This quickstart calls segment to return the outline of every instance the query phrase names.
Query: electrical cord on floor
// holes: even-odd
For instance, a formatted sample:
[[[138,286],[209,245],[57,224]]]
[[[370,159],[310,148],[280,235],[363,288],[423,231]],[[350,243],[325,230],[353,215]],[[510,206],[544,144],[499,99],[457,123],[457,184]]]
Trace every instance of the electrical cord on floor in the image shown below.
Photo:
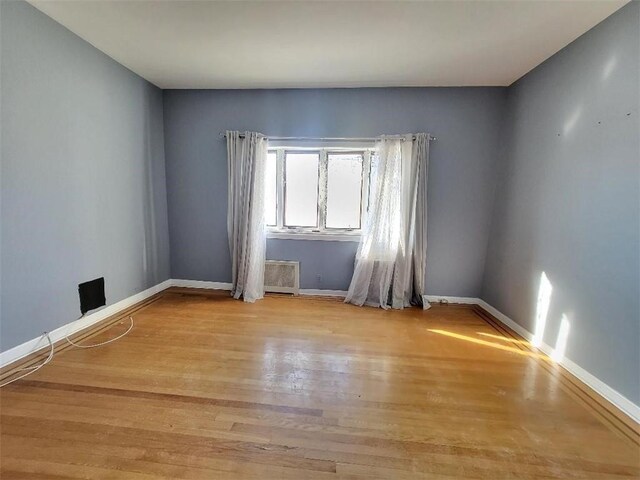
[[[47,364],[51,361],[54,355],[54,345],[47,331],[42,334],[47,338],[50,347],[50,351],[48,357],[40,364],[36,366],[25,367],[17,370],[13,373],[15,373],[23,371],[27,372],[4,383],[0,384],[0,388],[1,388],[23,378],[33,373],[41,368]]]
[[[25,372],[25,373],[6,382],[0,384],[0,388],[1,388],[25,377],[35,372],[50,362],[54,355],[54,345],[48,332],[44,332],[43,336],[47,338],[50,348],[49,356],[40,364],[36,366],[32,366],[19,369],[12,373]],[[84,349],[99,347],[116,341],[128,334],[134,328],[134,321],[132,316],[129,316],[130,322],[129,328],[123,333],[112,339],[102,342],[96,344],[84,345],[77,344],[69,338],[69,333],[65,334],[65,338],[68,343],[77,348],[86,348]],[[80,317],[79,320],[84,317]]]
[[[133,329],[134,325],[134,321],[132,316],[129,316],[130,322],[130,326],[125,332],[114,338],[106,341],[95,344],[85,345],[81,345],[76,343],[69,338],[68,332],[65,336],[66,341],[73,346],[77,348],[93,348],[108,344],[113,342],[123,337],[129,333]],[[81,316],[78,320],[82,318]]]

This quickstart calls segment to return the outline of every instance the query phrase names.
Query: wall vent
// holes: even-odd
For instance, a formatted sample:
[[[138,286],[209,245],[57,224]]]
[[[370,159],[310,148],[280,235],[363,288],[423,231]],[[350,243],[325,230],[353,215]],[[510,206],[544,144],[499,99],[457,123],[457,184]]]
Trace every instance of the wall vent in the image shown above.
[[[104,276],[90,281],[79,284],[78,287],[81,314],[83,315],[89,311],[106,305],[105,289]]]
[[[264,280],[265,292],[284,293],[291,293],[294,295],[299,295],[299,262],[293,261],[283,261],[267,260],[265,263],[265,269]]]

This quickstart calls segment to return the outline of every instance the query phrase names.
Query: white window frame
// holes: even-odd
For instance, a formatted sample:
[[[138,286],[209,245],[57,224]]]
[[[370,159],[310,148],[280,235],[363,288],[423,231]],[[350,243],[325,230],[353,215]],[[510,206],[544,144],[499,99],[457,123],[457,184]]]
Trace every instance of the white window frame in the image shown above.
[[[268,153],[276,152],[276,226],[266,226],[267,232],[267,238],[286,239],[340,241],[359,242],[368,206],[369,181],[372,147],[319,147],[297,146],[269,147]],[[361,187],[360,220],[360,228],[354,229],[326,228],[326,221],[327,201],[326,203],[327,188],[328,154],[363,154],[363,163]],[[288,227],[284,225],[285,199],[285,156],[287,152],[292,153],[319,153],[318,174],[318,227]]]

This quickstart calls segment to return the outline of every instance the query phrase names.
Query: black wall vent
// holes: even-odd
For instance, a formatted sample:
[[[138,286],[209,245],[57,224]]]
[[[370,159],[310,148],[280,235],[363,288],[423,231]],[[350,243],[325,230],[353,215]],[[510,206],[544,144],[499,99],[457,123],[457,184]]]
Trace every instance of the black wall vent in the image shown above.
[[[102,277],[78,285],[78,288],[80,300],[80,307],[82,315],[89,311],[97,308],[106,305],[105,291],[104,286],[104,278]]]

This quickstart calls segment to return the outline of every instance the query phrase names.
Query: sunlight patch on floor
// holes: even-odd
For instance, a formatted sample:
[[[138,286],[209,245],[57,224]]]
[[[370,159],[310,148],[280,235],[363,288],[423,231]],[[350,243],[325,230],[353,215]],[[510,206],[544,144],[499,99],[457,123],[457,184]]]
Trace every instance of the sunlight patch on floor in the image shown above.
[[[488,341],[444,330],[434,329],[429,329],[430,332],[466,341],[472,343],[489,347],[514,353],[525,356],[542,359],[549,359],[546,355],[536,353],[501,344]]]

